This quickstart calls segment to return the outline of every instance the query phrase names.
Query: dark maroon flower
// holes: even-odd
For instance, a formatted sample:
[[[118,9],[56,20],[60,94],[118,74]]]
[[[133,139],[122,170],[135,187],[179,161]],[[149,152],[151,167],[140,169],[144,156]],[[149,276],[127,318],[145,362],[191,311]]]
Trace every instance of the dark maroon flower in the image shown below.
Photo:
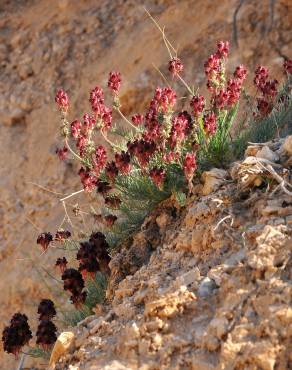
[[[28,319],[26,315],[21,313],[17,313],[13,315],[10,321],[10,325],[5,327],[2,333],[2,338],[4,350],[5,352],[15,354],[13,355],[17,356],[23,346],[27,344],[32,337],[32,333],[28,324]]]
[[[263,84],[261,88],[263,95],[273,98],[276,96],[278,91],[277,88],[278,81],[274,79],[274,80],[267,81]]]
[[[109,246],[104,235],[100,232],[94,232],[96,233],[92,233],[89,239],[89,242],[93,244],[95,248],[97,256],[97,259],[99,263],[100,269],[101,272],[104,273],[108,275],[110,271],[108,266],[111,259],[109,255],[108,250]]]
[[[108,178],[113,181],[114,181],[119,172],[117,167],[114,161],[108,162],[105,168],[105,173]]]
[[[116,221],[117,220],[117,216],[110,214],[108,216],[107,214],[104,218],[104,220],[105,224],[109,227],[112,227]]]
[[[49,320],[53,318],[56,314],[56,312],[54,304],[50,299],[42,299],[40,303],[39,304],[37,313],[40,315],[39,318],[39,320]]]
[[[283,64],[284,69],[288,74],[292,74],[292,61],[290,58],[289,60],[285,60]]]
[[[172,75],[174,77],[178,75],[182,72],[184,67],[180,59],[178,58],[173,58],[173,59],[169,61],[169,63],[168,68]]]
[[[132,116],[132,123],[136,126],[142,125],[144,119],[143,115],[139,114],[136,114]]]
[[[206,135],[213,135],[215,134],[217,129],[216,116],[214,112],[212,112],[204,116],[204,128]]]
[[[262,98],[258,98],[257,101],[257,107],[258,111],[261,116],[266,116],[270,113],[272,109],[272,105],[264,99]]]
[[[85,287],[84,280],[81,273],[77,270],[72,268],[69,268],[64,271],[62,275],[62,279],[64,282],[64,291],[68,290],[71,294],[71,300],[77,308],[79,307],[81,303],[84,303],[86,296],[86,292],[82,292],[83,288]]]
[[[99,269],[99,264],[97,260],[97,250],[95,244],[91,242],[80,242],[80,247],[77,253],[77,260],[80,261],[79,270],[81,273],[84,279],[86,278],[88,273],[91,277],[94,277],[95,273],[100,270]]]
[[[201,95],[195,95],[197,96],[193,96],[191,100],[190,105],[193,110],[195,117],[198,117],[203,111],[205,107],[205,100],[203,96]]]
[[[37,244],[40,244],[42,247],[44,251],[46,251],[49,245],[53,240],[53,237],[51,233],[49,232],[44,232],[39,235],[37,239]]]
[[[37,344],[42,346],[45,350],[47,350],[56,342],[57,338],[57,329],[55,325],[52,321],[48,320],[42,320],[39,324],[36,334],[37,339],[36,342]]]
[[[130,172],[131,168],[130,159],[131,159],[129,154],[124,151],[120,152],[122,153],[116,153],[115,155],[115,159],[116,165],[119,171],[123,174],[127,174]]]
[[[155,167],[150,170],[149,174],[152,180],[159,189],[161,189],[165,179],[166,173],[164,169],[162,168]]]
[[[57,104],[60,110],[64,111],[66,112],[69,106],[69,100],[68,95],[64,92],[65,91],[61,89],[59,90],[58,90],[55,97],[55,101]]]
[[[197,167],[196,158],[196,154],[194,153],[187,153],[184,159],[183,167],[185,175],[188,180],[191,180]]]
[[[60,258],[59,258],[56,260],[55,267],[59,268],[61,273],[62,273],[62,275],[65,270],[68,263],[66,258],[64,257]]]
[[[121,85],[121,74],[119,72],[115,72],[113,71],[109,73],[108,86],[116,95],[118,93]]]
[[[71,135],[76,139],[78,139],[80,137],[82,125],[80,121],[76,120],[74,120],[71,124]]]
[[[223,42],[225,41],[219,41],[217,44],[217,52],[221,59],[222,58],[226,58],[228,56],[229,50],[229,42],[227,41]]]
[[[85,303],[87,295],[86,291],[85,291],[76,295],[72,295],[70,298],[70,299],[72,303],[77,309],[81,308],[84,303]]]
[[[67,239],[71,237],[71,232],[67,230],[66,231],[64,230],[58,230],[55,235],[55,241],[62,242]]]
[[[106,199],[104,200],[106,205],[107,205],[107,207],[114,209],[118,209],[120,206],[121,202],[120,198],[119,198],[115,196],[109,196],[104,198]]]
[[[104,196],[109,193],[109,192],[112,188],[110,184],[107,181],[97,180],[96,186],[97,188],[97,192],[103,195]]]
[[[63,161],[67,159],[68,152],[68,148],[65,146],[62,148],[57,148],[56,151],[57,156],[58,154],[59,159]]]
[[[247,74],[247,70],[245,66],[241,65],[240,65],[238,66],[237,66],[234,73],[234,77],[242,81],[244,81],[246,78]]]

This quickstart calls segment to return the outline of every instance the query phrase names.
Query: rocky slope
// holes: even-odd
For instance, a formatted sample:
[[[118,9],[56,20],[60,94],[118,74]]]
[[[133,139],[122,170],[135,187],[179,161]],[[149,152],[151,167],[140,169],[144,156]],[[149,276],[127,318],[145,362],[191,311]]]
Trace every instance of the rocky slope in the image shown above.
[[[30,315],[32,327],[38,299],[50,295],[37,271],[42,271],[42,266],[48,268],[57,257],[55,251],[43,256],[35,243],[37,234],[44,230],[55,231],[63,218],[63,210],[58,199],[62,195],[51,193],[33,184],[37,184],[57,193],[68,193],[79,189],[75,166],[70,162],[61,166],[54,153],[57,141],[58,116],[54,106],[53,99],[56,88],[62,86],[69,92],[72,102],[72,119],[86,109],[88,90],[98,83],[105,83],[109,69],[119,69],[126,80],[122,91],[123,107],[125,114],[140,111],[155,84],[164,84],[152,63],[166,72],[167,55],[160,36],[145,14],[142,5],[146,6],[169,31],[169,36],[179,48],[181,56],[186,66],[185,78],[200,86],[204,79],[202,64],[218,39],[232,39],[234,32],[233,17],[238,1],[221,1],[219,6],[213,1],[176,0],[122,1],[85,1],[71,2],[67,0],[37,1],[8,0],[0,3],[0,63],[1,67],[0,90],[2,98],[0,102],[0,154],[1,158],[0,177],[0,241],[1,297],[0,330],[15,311],[20,310]],[[276,72],[282,56],[288,55],[291,48],[290,32],[291,18],[291,3],[287,0],[278,0],[272,9],[268,0],[262,1],[261,7],[256,0],[243,3],[238,12],[237,29],[239,49],[233,48],[230,69],[240,61],[252,69],[259,63],[267,64]],[[17,364],[11,356],[3,355],[1,347],[0,358],[1,366],[12,370]],[[81,197],[76,199],[85,210],[92,200]],[[88,227],[93,227],[90,221]]]
[[[136,234],[131,245],[115,255],[111,263],[111,279],[108,291],[108,304],[100,309],[100,313],[86,319],[70,332],[62,334],[52,355],[51,366],[64,353],[55,369],[85,370],[118,369],[183,369],[206,370],[224,369],[283,370],[292,368],[292,283],[292,191],[291,179],[292,135],[284,140],[248,147],[245,160],[232,165],[228,171],[214,169],[204,174],[187,206],[182,209],[171,200],[165,203],[146,220],[140,232]],[[66,336],[66,351],[61,344]]]

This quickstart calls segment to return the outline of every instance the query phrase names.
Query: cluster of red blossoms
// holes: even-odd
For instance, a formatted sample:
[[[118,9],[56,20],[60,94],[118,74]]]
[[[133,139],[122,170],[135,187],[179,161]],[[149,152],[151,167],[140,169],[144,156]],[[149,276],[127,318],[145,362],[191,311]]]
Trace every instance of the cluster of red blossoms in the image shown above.
[[[108,80],[108,87],[115,97],[111,109],[105,105],[105,95],[103,89],[98,86],[91,91],[89,99],[92,113],[84,115],[83,122],[76,120],[67,126],[75,143],[80,161],[82,165],[79,174],[84,190],[88,192],[95,190],[104,196],[106,206],[111,203],[111,190],[116,190],[115,185],[117,180],[122,176],[131,175],[132,171],[140,171],[142,176],[148,176],[161,191],[168,180],[168,167],[173,166],[179,166],[184,173],[187,183],[191,189],[192,180],[197,168],[197,151],[202,148],[206,148],[216,135],[220,135],[218,128],[226,113],[237,105],[241,96],[242,88],[247,75],[247,69],[242,65],[238,65],[229,79],[226,75],[226,64],[229,52],[229,41],[219,41],[215,52],[208,58],[204,65],[205,73],[207,80],[207,87],[211,94],[209,104],[202,95],[192,94],[189,103],[192,111],[190,113],[185,110],[178,113],[173,112],[177,101],[176,92],[169,86],[163,88],[157,87],[145,114],[134,114],[130,121],[125,119],[135,131],[132,139],[123,145],[123,150],[117,150],[117,145],[113,144],[114,156],[110,156],[102,145],[97,146],[92,139],[93,132],[99,130],[108,142],[107,132],[112,132],[112,108],[120,111],[119,93],[122,81],[120,72],[110,72]],[[277,95],[277,80],[268,80],[268,71],[263,67],[259,67],[256,72],[255,82],[263,97],[258,100],[258,108],[261,113],[269,112],[271,100]],[[173,77],[179,78],[186,85],[181,76],[184,67],[179,57],[174,57],[169,61],[168,68]],[[69,98],[64,99],[63,93],[57,93],[56,101],[63,113]],[[291,60],[284,63],[286,73],[291,73]],[[115,216],[108,215],[106,224],[111,225],[115,222]],[[64,147],[58,155],[63,156]]]
[[[24,345],[28,344],[28,343],[32,337],[32,333],[28,324],[28,319],[26,315],[21,313],[17,313],[13,315],[10,321],[10,325],[5,327],[2,334],[2,339],[5,352],[13,354],[17,356]]]

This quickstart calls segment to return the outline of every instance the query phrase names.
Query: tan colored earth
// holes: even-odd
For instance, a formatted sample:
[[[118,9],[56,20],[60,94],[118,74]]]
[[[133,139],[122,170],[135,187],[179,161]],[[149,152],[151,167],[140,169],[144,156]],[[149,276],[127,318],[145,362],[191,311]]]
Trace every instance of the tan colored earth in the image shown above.
[[[153,64],[167,74],[168,56],[159,33],[145,13],[144,5],[160,23],[165,26],[185,65],[185,79],[195,85],[202,86],[204,81],[203,64],[219,39],[229,39],[233,43],[229,65],[232,70],[239,62],[247,65],[251,71],[259,64],[266,64],[279,77],[283,56],[291,56],[291,41],[292,5],[289,0],[268,1],[244,0],[236,18],[238,49],[234,41],[234,14],[239,1],[173,0],[126,1],[94,0],[80,1],[58,0],[2,0],[0,6],[0,63],[1,67],[0,86],[1,93],[0,108],[0,257],[1,287],[0,308],[0,331],[15,311],[25,312],[29,316],[31,327],[36,327],[36,309],[39,299],[55,294],[48,290],[42,278],[55,289],[55,283],[50,280],[42,268],[50,268],[60,252],[53,249],[44,255],[36,243],[37,235],[42,231],[55,231],[65,215],[59,199],[64,195],[80,189],[76,165],[70,162],[61,164],[54,153],[59,142],[58,131],[59,119],[54,100],[55,90],[61,86],[69,93],[71,101],[70,116],[73,120],[89,109],[88,98],[89,90],[97,84],[106,85],[108,72],[113,69],[119,70],[123,77],[122,98],[124,114],[141,112],[155,87],[164,83]],[[1,348],[0,369],[14,369],[19,361],[4,353]],[[72,204],[78,202],[81,208],[88,211],[88,203],[98,208],[98,203],[83,195],[72,199]],[[86,220],[86,226],[79,220],[74,220],[82,228],[92,229],[92,222]],[[174,83],[181,94],[185,93],[183,88]],[[26,366],[30,366],[35,360],[26,360]],[[274,354],[277,349],[276,345],[271,350]],[[224,294],[217,299],[224,301]]]

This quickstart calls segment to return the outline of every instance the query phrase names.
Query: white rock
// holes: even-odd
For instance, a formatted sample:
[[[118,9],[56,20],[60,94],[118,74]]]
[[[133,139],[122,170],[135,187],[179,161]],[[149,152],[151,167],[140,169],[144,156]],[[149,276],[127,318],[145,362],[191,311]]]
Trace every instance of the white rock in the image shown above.
[[[279,155],[271,150],[268,146],[264,146],[263,148],[256,153],[256,157],[266,159],[272,162],[276,162],[279,161]]]
[[[222,169],[214,168],[209,171],[207,171],[203,172],[202,176],[202,180],[204,184],[202,191],[203,195],[207,195],[216,190],[225,182],[227,177],[228,177],[228,173],[224,170]]]

